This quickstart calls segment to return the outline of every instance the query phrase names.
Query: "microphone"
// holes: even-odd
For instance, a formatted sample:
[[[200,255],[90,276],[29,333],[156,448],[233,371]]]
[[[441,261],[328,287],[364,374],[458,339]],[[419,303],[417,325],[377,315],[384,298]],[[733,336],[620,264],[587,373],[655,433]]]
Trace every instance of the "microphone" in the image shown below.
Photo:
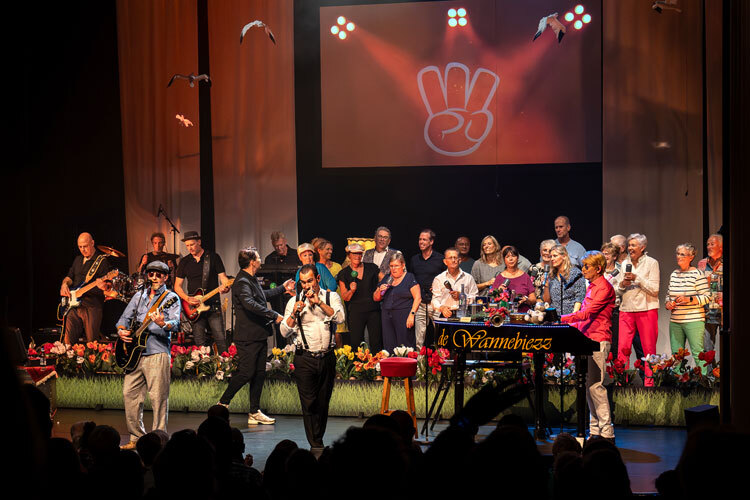
[[[358,275],[357,271],[353,270],[351,272],[351,277],[356,279],[358,276]]]
[[[510,278],[506,278],[502,284],[503,287],[507,288],[509,285],[511,280]]]
[[[385,284],[389,287],[392,285],[393,281],[393,278],[390,274]],[[381,297],[383,297],[389,288],[384,289],[386,290],[381,290],[380,295],[381,293]]]
[[[163,204],[160,204],[158,210],[157,214],[156,215],[157,219],[164,211],[162,205]]]
[[[528,273],[532,278],[536,278],[539,274],[539,270],[535,267],[532,267],[528,272]]]
[[[612,273],[610,275],[611,277],[615,277],[619,274],[619,270],[618,269],[614,269]]]
[[[453,291],[452,286],[448,280],[446,280],[443,284],[445,288],[449,291]]]

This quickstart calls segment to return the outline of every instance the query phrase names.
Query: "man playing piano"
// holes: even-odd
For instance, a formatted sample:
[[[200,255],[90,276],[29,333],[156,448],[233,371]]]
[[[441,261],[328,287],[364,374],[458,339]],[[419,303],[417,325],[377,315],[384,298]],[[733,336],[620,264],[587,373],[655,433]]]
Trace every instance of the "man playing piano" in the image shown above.
[[[615,303],[615,291],[603,275],[606,265],[605,255],[598,251],[589,251],[584,254],[581,262],[583,276],[590,282],[580,311],[562,316],[561,321],[571,324],[592,340],[600,343],[600,350],[588,358],[587,391],[587,400],[590,411],[590,437],[600,436],[614,442],[614,431],[606,389],[603,385],[606,361],[611,345],[611,318]]]

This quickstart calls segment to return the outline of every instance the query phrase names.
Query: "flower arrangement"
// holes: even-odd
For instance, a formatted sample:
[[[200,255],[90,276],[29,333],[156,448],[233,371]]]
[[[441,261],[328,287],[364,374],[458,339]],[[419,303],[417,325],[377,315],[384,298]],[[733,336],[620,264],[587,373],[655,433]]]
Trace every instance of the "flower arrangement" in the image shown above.
[[[658,355],[654,354],[644,357],[643,361],[651,368],[655,386],[677,386],[686,389],[695,387],[712,388],[720,379],[720,369],[713,350],[699,353],[698,359],[706,364],[707,374],[703,375],[701,368],[697,366],[692,369],[687,369],[688,358],[691,354],[687,349],[681,348],[671,355],[666,354]]]
[[[502,321],[500,322],[505,322],[509,316],[509,310],[504,306],[495,308],[491,307],[486,308],[485,310],[487,318],[485,321],[485,326],[490,326],[493,324],[492,321],[493,316],[499,316]]]
[[[271,358],[266,365],[266,370],[269,374],[289,378],[294,370],[294,363],[293,365],[295,347],[290,344],[281,349],[274,347],[272,350]]]
[[[562,362],[562,371],[555,362],[554,355],[550,353],[545,356],[544,369],[544,379],[547,384],[562,385],[575,384],[576,372],[575,358],[566,355],[566,359]]]
[[[639,359],[635,361],[633,369],[628,369],[623,361],[616,357],[615,357],[613,352],[609,352],[606,362],[606,371],[609,377],[613,379],[616,386],[625,386],[631,383],[637,370],[641,368],[642,364]],[[623,350],[623,352],[626,356],[630,355],[631,349]]]
[[[353,362],[354,366],[354,370],[350,375],[359,380],[374,380],[380,377],[380,360],[389,357],[388,352],[383,350],[374,355],[371,353],[367,344],[363,343],[354,354],[355,359]]]
[[[342,379],[355,379],[353,373],[355,368],[354,361],[355,354],[350,345],[344,345],[343,347],[335,350],[334,354],[336,358],[336,363],[335,367],[336,371],[336,377]]]
[[[29,347],[28,354],[30,359],[38,358],[42,349],[44,350],[44,357],[48,364],[54,364],[56,370],[59,374],[77,376],[88,375],[100,372],[115,372],[119,370],[115,363],[112,344],[100,343],[96,341],[81,344],[67,345],[58,341],[54,343],[44,343],[37,352],[36,345],[32,342]]]
[[[233,343],[227,350],[220,355],[213,355],[210,346],[194,346],[186,347],[174,344],[171,349],[171,370],[173,378],[185,377],[206,378],[213,378],[220,380],[230,377],[237,369],[238,361],[236,357],[237,351]]]
[[[423,380],[429,382],[438,382],[438,373],[442,371],[443,365],[450,356],[450,352],[445,348],[431,349],[423,345],[418,354],[414,351],[409,353],[408,357],[417,358],[417,369],[416,376],[417,380]]]

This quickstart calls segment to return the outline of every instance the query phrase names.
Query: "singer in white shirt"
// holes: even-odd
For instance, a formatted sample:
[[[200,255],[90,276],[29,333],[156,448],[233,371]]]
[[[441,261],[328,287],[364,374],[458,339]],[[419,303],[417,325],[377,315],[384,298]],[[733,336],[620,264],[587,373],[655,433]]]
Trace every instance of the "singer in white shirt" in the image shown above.
[[[456,248],[451,247],[445,251],[444,260],[447,270],[439,274],[434,278],[432,286],[432,307],[435,312],[436,319],[440,313],[445,318],[453,316],[459,304],[459,296],[462,285],[467,298],[467,302],[471,302],[479,293],[477,285],[471,274],[467,273],[460,269],[460,262],[459,253]]]
[[[311,448],[322,452],[323,440],[327,422],[329,404],[332,393],[335,374],[334,338],[335,324],[340,324],[346,319],[340,296],[335,292],[320,289],[320,275],[314,264],[306,264],[300,269],[299,282],[302,287],[301,295],[290,299],[285,310],[284,319],[281,324],[281,332],[284,337],[293,336],[296,347],[294,362],[294,379],[298,388],[306,435]]]

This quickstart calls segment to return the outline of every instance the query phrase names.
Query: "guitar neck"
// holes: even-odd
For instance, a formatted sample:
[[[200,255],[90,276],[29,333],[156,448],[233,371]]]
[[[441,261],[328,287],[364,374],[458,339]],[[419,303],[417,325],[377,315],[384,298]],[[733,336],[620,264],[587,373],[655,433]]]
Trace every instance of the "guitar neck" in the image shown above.
[[[202,296],[201,301],[204,302],[212,297],[218,293],[223,286],[223,285]],[[235,281],[232,279],[227,282],[227,283],[230,287],[233,283]]]

